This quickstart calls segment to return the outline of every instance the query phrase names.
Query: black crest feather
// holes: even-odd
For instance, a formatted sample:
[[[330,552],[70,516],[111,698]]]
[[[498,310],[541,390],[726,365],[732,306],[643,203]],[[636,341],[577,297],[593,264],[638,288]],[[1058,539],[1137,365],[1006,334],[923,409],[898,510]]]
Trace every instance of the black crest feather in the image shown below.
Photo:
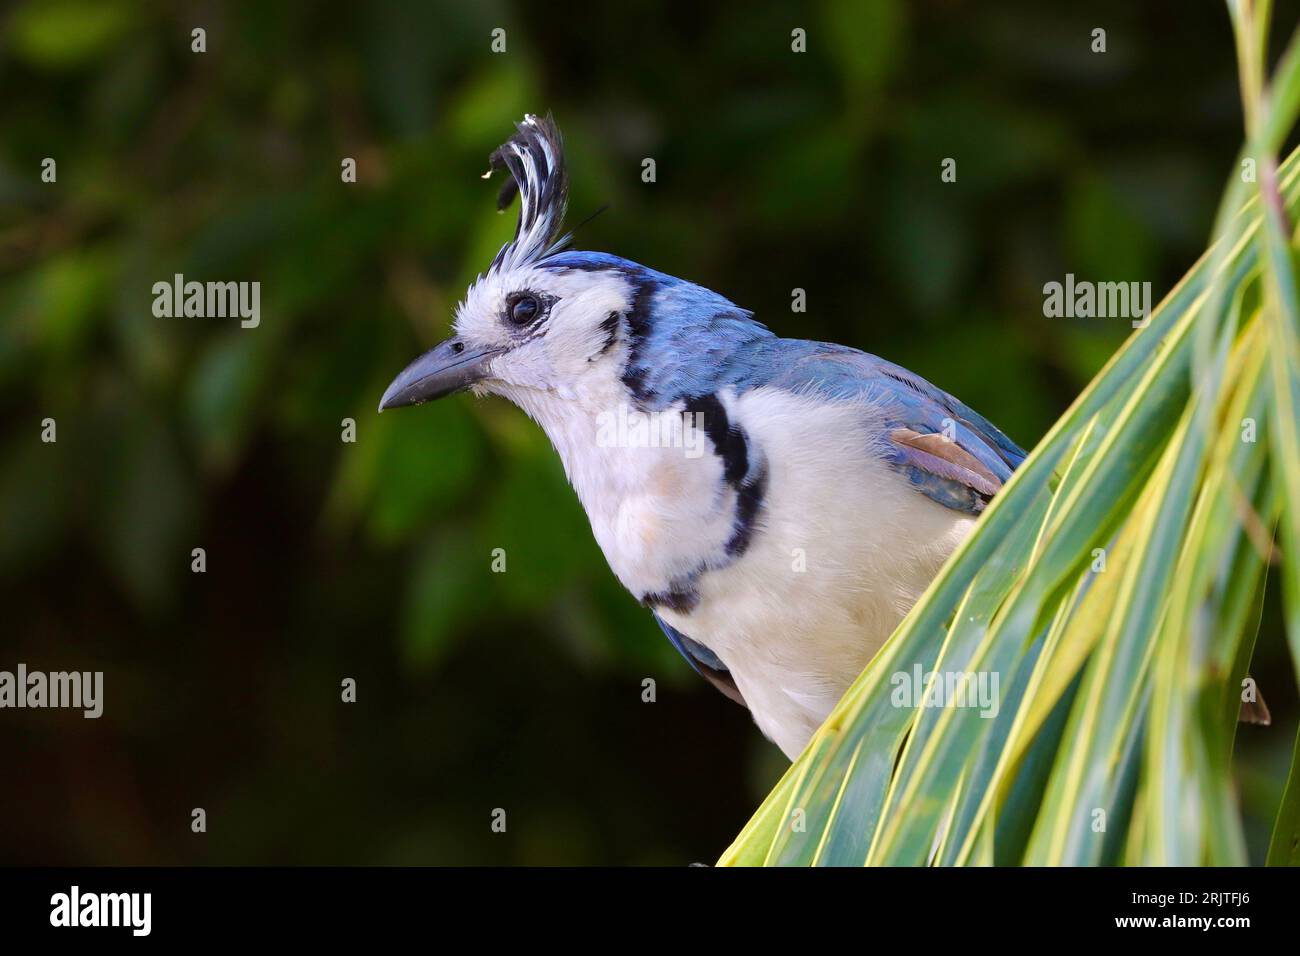
[[[542,118],[529,114],[517,126],[516,133],[490,155],[491,170],[507,169],[511,177],[503,183],[498,196],[498,208],[503,211],[518,192],[521,201],[519,216],[513,240],[501,249],[493,261],[492,268],[512,269],[540,260],[564,247],[571,237],[561,234],[567,204],[568,190],[562,139],[551,115]]]

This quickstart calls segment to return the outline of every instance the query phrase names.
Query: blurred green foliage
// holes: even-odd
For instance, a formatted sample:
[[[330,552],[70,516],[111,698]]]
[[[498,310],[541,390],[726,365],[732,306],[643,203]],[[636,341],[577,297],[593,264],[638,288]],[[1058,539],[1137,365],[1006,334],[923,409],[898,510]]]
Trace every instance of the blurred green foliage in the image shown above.
[[[6,608],[2,665],[105,670],[107,714],[96,723],[53,712],[4,715],[0,744],[24,763],[26,780],[0,797],[0,842],[7,860],[51,862],[679,863],[715,858],[774,780],[782,761],[741,712],[695,678],[608,571],[545,437],[513,407],[464,397],[381,419],[374,410],[385,385],[412,356],[445,335],[455,302],[514,227],[478,174],[523,112],[553,111],[569,143],[573,222],[612,206],[578,233],[577,246],[615,252],[721,291],[784,335],[839,341],[898,360],[963,398],[1031,446],[1126,335],[1123,321],[1043,319],[1041,285],[1062,277],[1152,281],[1159,296],[1202,250],[1240,126],[1227,17],[1216,5],[1096,3],[1086,13],[1029,2],[845,0],[790,5],[411,3],[174,4],[118,0],[25,0],[0,15],[0,458],[0,564]],[[190,279],[260,281],[262,321],[154,318],[151,287],[178,272]],[[1241,773],[1246,810],[1268,806],[1289,736],[1250,737]],[[208,836],[189,833],[193,806],[208,809]],[[339,704],[341,678],[358,679],[358,704]],[[1261,653],[1279,658],[1275,623],[1266,623]],[[1088,52],[1095,25],[1108,29],[1107,54]],[[958,183],[939,181],[942,158],[958,159]],[[492,808],[508,809],[508,833],[489,831]],[[790,313],[793,287],[807,289],[809,312]],[[658,703],[640,702],[645,676],[660,682]],[[790,52],[792,28],[807,29],[808,53]],[[342,158],[357,159],[358,183],[340,182]],[[644,156],[656,157],[658,183],[640,182]],[[207,574],[190,573],[193,547],[207,550]],[[489,51],[494,27],[507,29],[507,53]],[[492,549],[506,550],[508,573],[490,573]],[[207,53],[190,52],[193,28],[207,30]],[[57,421],[57,444],[39,441],[44,418]],[[57,160],[57,183],[40,181],[43,158]],[[356,419],[357,442],[340,441],[342,419]]]

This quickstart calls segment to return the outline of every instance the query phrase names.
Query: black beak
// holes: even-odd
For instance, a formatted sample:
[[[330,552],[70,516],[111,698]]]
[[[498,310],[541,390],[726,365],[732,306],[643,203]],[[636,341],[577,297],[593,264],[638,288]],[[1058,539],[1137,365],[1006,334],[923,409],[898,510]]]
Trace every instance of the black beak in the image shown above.
[[[497,348],[471,349],[456,337],[441,343],[415,360],[402,371],[387,388],[380,402],[379,411],[391,408],[420,404],[440,398],[466,388],[485,377],[490,360],[504,350]]]

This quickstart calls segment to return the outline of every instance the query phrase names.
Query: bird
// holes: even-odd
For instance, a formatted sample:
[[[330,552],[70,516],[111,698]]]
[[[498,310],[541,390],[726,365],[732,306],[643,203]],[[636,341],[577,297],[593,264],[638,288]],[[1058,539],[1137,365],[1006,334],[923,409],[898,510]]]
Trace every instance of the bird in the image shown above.
[[[564,228],[569,183],[561,135],[553,117],[528,114],[490,158],[489,175],[505,169],[498,209],[520,197],[515,231],[456,307],[452,336],[412,361],[385,390],[378,410],[417,405],[461,391],[504,397],[537,422],[557,452],[610,569],[697,673],[750,712],[759,730],[793,761],[1026,456],[1024,451],[984,417],[920,376],[885,359],[842,345],[779,337],[745,310],[715,291],[606,252],[576,250]]]

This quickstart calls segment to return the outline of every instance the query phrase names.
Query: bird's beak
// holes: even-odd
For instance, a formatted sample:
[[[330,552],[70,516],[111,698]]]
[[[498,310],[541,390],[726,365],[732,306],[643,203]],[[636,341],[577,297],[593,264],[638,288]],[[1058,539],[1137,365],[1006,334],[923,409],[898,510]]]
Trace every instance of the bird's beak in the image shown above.
[[[503,352],[501,348],[471,348],[458,338],[454,337],[441,343],[412,362],[389,385],[380,402],[379,411],[391,408],[420,404],[443,397],[468,387],[486,377],[489,360]]]

